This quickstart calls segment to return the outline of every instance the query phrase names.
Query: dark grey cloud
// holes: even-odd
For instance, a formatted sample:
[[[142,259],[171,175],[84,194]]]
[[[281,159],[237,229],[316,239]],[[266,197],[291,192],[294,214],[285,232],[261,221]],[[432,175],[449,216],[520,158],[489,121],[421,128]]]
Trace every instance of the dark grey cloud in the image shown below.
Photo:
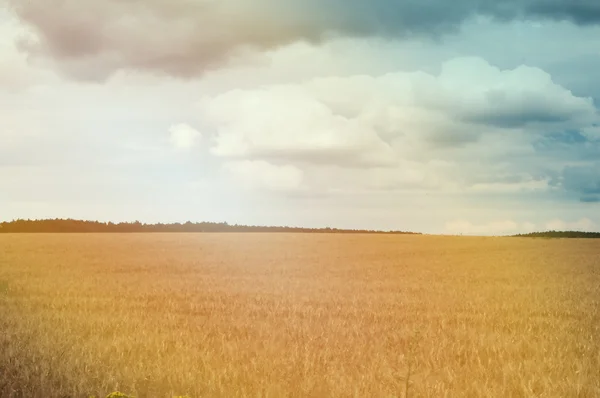
[[[562,175],[562,187],[568,192],[578,195],[582,202],[596,202],[596,200],[600,195],[600,163],[595,163],[584,166],[569,166],[564,169]]]
[[[517,8],[519,3],[523,4],[521,15],[545,18],[556,20],[568,20],[578,24],[585,25],[596,24],[600,22],[600,3],[593,0],[531,0],[529,1],[514,1]]]
[[[580,198],[580,201],[583,203],[600,203],[600,195],[588,195]]]
[[[485,0],[408,0],[404,1],[382,0],[239,0],[76,0],[49,1],[45,0],[0,0],[12,8],[20,20],[32,29],[33,37],[21,40],[21,48],[30,53],[55,62],[64,73],[82,79],[101,79],[120,69],[140,69],[182,77],[196,76],[229,60],[241,51],[252,49],[270,49],[301,40],[316,42],[335,36],[374,36],[397,37],[424,36],[438,38],[445,33],[456,31],[464,21],[476,15],[488,16],[502,21],[521,18],[536,19],[567,20],[583,25],[600,23],[600,3],[595,0],[511,0],[507,1]]]
[[[526,126],[532,123],[549,123],[547,124],[568,122],[571,118],[567,115],[554,114],[542,109],[521,109],[520,111],[512,112],[492,112],[479,114],[469,120],[471,121],[503,128],[516,128]]]
[[[326,16],[341,15],[341,21],[336,25],[331,23],[330,27],[352,34],[376,34],[392,36],[418,34],[437,35],[453,31],[458,28],[463,21],[475,15],[485,16],[502,21],[518,19],[542,19],[558,21],[569,21],[582,25],[600,24],[600,3],[594,0],[463,0],[454,1],[434,0],[406,0],[402,1],[392,0],[313,0],[304,2],[314,10]]]
[[[518,89],[514,87],[502,90],[492,89],[486,92],[481,101],[463,112],[465,118],[474,122],[504,128],[516,128],[540,125],[563,125],[580,127],[587,126],[596,118],[596,110],[591,98],[577,98],[572,96],[571,92],[555,84],[548,77],[547,84],[536,84],[530,86],[532,78],[543,76],[541,70],[535,70],[537,74],[518,74],[519,68],[513,75],[522,81],[522,87]]]
[[[587,138],[581,131],[575,130],[567,130],[559,132],[546,132],[538,135],[533,145],[538,155],[542,156],[551,162],[553,158],[556,162],[593,162],[600,158],[600,142]]]

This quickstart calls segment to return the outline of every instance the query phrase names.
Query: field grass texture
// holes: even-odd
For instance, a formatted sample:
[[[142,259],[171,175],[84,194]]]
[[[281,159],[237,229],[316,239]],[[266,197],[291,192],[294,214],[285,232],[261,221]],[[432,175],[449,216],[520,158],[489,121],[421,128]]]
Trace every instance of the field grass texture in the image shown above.
[[[21,234],[0,235],[0,397],[104,397],[113,390],[138,397],[310,397],[600,397],[600,245],[594,240],[513,238],[311,234]]]

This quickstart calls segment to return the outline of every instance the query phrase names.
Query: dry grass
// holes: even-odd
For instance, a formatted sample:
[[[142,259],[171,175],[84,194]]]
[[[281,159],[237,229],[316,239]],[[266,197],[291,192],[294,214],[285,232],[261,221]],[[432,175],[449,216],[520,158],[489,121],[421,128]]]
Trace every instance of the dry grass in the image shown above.
[[[251,234],[147,235],[0,235],[0,291],[0,397],[73,397],[102,396],[116,390],[142,397],[163,397],[188,394],[192,397],[382,397],[404,397],[406,388],[412,397],[600,397],[600,244],[593,240],[543,240],[512,238],[473,238],[416,236]]]

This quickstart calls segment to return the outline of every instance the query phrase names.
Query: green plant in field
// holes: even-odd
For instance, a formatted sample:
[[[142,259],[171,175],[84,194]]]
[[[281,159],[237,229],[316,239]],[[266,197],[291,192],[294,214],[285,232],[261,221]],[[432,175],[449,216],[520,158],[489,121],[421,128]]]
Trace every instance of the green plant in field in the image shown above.
[[[113,392],[107,395],[106,398],[136,398],[133,396],[129,396],[129,395],[116,391],[118,392]],[[173,397],[175,398],[192,398],[188,396],[190,395],[180,395],[178,396]],[[96,398],[95,396],[91,396],[88,398]]]
[[[135,397],[116,391],[118,392],[114,392],[107,395],[106,398],[133,398]]]

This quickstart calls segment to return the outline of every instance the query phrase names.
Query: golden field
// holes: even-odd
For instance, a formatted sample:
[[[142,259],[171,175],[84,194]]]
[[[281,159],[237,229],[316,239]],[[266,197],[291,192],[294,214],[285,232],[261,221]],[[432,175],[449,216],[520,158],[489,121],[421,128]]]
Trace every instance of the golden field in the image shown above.
[[[0,397],[102,397],[114,390],[140,397],[168,397],[187,394],[191,397],[405,397],[490,397],[600,397],[600,244],[599,240],[320,234],[25,234],[0,236]]]

